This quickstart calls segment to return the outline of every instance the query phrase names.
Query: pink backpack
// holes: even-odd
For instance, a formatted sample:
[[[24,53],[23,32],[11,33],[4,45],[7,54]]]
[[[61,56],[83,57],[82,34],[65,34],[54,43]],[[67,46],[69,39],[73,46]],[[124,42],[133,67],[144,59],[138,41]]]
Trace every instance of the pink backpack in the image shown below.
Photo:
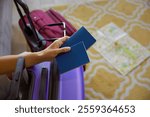
[[[39,51],[45,48],[49,45],[55,40],[66,35],[69,36],[71,36],[76,30],[62,15],[52,9],[49,9],[49,10],[45,12],[41,10],[35,10],[31,12],[29,10],[28,6],[22,2],[18,1],[16,4],[17,9],[19,14],[21,18],[19,21],[19,24],[26,38],[27,42],[29,45],[31,49],[31,51]],[[21,6],[25,13],[25,15],[24,17],[21,11],[19,6],[20,6]],[[18,2],[19,4],[18,6]]]

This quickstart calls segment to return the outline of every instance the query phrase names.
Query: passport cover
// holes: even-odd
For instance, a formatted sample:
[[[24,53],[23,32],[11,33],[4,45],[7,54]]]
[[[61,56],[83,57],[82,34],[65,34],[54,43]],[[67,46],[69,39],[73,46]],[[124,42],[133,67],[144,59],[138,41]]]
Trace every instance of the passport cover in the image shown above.
[[[80,66],[85,64],[89,62],[89,59],[87,54],[86,51],[84,43],[82,41],[78,43],[72,46],[71,45],[71,50],[69,52],[62,54],[58,55],[56,58],[57,63],[58,65],[59,73],[61,74],[68,71]]]
[[[85,29],[86,28],[82,26],[79,30],[72,35],[62,46],[63,47],[68,46],[72,46],[82,41],[83,41],[84,44],[86,49],[87,49],[93,45],[96,41],[94,37]]]

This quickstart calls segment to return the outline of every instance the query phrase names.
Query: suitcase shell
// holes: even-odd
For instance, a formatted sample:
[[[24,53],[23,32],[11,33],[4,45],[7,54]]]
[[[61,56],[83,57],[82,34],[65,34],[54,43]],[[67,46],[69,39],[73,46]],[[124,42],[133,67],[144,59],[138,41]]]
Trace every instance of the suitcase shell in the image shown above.
[[[83,68],[81,67],[79,67],[75,69],[60,75],[59,85],[58,98],[60,100],[83,100],[84,98],[84,85]],[[30,99],[38,100],[39,98],[39,90],[41,78],[40,75],[41,77],[41,69],[43,68],[47,68],[49,72],[51,70],[50,68],[51,62],[44,62],[39,64],[38,64],[34,66],[31,68],[30,69],[33,73],[35,77],[34,84],[34,88],[32,92],[32,98]],[[50,77],[49,75],[48,77],[46,87],[47,89],[45,90],[46,98],[45,98],[47,101],[49,93],[47,92],[49,92],[48,88],[50,84],[49,85]],[[50,75],[50,74],[51,73],[47,74]]]
[[[45,62],[35,65],[29,69],[30,73],[32,73],[32,80],[30,85],[32,85],[30,88],[30,94],[29,99],[38,100],[39,98],[40,85],[41,81],[41,73],[43,68],[46,68],[50,73],[50,62]],[[48,85],[50,78],[50,74],[48,73],[47,81],[45,85],[47,86],[45,86],[46,88],[45,92],[44,90],[45,96],[45,100],[49,99],[48,98],[48,89],[49,83]]]
[[[83,71],[84,73],[83,67],[79,67],[77,68],[72,70],[61,75],[60,76],[60,92],[59,99],[64,100],[83,100],[85,96],[84,93],[85,95],[84,90],[84,80]]]

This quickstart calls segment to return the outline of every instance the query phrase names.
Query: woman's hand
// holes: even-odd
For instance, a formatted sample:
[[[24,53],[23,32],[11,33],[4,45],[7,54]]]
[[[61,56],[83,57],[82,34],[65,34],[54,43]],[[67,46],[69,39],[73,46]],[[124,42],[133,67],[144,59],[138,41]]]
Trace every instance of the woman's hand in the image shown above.
[[[49,46],[45,49],[39,52],[40,56],[46,61],[51,60],[53,60],[58,54],[70,51],[71,48],[69,47],[64,47],[60,48],[69,37],[68,36],[64,36],[66,37],[63,37],[55,41]]]

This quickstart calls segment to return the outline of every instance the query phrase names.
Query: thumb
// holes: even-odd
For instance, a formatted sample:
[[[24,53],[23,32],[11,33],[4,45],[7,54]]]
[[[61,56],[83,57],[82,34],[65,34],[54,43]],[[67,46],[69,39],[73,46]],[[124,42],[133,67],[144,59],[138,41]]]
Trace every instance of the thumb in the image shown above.
[[[61,48],[55,49],[57,55],[58,54],[68,52],[71,50],[71,47],[63,47]]]

